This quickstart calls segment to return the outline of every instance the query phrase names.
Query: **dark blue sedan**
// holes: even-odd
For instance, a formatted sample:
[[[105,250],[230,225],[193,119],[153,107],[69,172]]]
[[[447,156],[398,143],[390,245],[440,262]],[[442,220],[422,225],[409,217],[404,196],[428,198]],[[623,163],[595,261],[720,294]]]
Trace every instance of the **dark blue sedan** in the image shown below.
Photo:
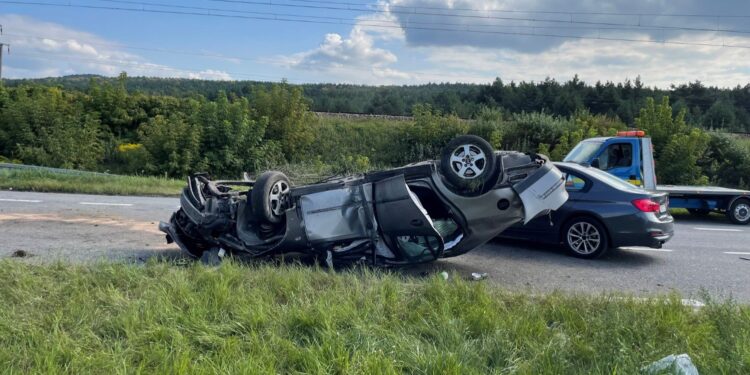
[[[563,245],[571,255],[582,258],[594,258],[603,254],[610,248],[626,246],[643,246],[659,248],[673,236],[673,219],[668,210],[668,197],[666,193],[648,191],[632,185],[596,168],[577,164],[576,163],[554,163],[563,173],[569,197],[568,201],[559,209],[550,215],[536,218],[525,225],[521,224],[514,225],[499,236]]]

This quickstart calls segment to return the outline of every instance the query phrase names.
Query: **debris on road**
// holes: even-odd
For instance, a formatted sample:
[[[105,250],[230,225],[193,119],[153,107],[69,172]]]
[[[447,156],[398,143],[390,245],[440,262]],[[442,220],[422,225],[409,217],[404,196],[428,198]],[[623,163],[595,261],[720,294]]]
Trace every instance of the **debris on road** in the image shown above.
[[[487,273],[481,273],[473,272],[471,275],[471,280],[477,281],[485,279],[489,276],[488,275]]]
[[[698,371],[688,354],[681,354],[679,355],[669,355],[641,369],[642,372],[648,374],[660,374],[667,373],[677,375],[699,375]]]
[[[20,249],[16,249],[11,255],[11,257],[19,258],[23,258],[33,255],[31,254],[25,250]]]

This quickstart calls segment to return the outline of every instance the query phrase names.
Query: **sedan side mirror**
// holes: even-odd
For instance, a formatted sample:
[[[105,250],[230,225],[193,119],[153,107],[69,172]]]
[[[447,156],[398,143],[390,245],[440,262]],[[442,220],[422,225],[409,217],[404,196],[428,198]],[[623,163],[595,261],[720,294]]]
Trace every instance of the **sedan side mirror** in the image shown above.
[[[600,162],[598,158],[596,158],[591,162],[591,166],[598,169],[600,168]]]

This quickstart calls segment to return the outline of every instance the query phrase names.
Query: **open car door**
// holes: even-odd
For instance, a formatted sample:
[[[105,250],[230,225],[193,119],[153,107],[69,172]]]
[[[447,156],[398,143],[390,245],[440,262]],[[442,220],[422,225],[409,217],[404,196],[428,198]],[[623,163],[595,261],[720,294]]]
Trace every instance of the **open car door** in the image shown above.
[[[403,260],[411,262],[423,262],[435,260],[443,253],[444,243],[442,238],[434,227],[431,219],[416,195],[409,190],[403,175],[398,175],[378,182],[374,185],[375,212],[378,224],[385,240],[391,249],[399,253],[397,257]]]
[[[561,172],[550,163],[548,161],[525,179],[514,185],[513,188],[520,197],[523,203],[524,209],[524,224],[525,224],[537,217],[548,213],[561,207],[568,200],[568,194],[565,188],[563,177]]]

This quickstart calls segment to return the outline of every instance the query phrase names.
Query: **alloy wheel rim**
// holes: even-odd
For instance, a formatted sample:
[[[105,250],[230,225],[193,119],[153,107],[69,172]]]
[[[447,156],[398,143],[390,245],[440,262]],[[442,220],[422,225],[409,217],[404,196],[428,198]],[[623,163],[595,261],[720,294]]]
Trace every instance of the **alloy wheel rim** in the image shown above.
[[[593,225],[587,222],[578,222],[571,226],[567,234],[568,242],[571,248],[576,252],[583,255],[588,255],[594,253],[599,248],[602,239],[598,229]]]
[[[746,221],[750,220],[750,205],[749,205],[745,203],[740,203],[742,204],[737,205],[734,210],[734,215],[736,219],[743,222]]]
[[[271,209],[274,215],[279,216],[283,214],[282,206],[283,207],[282,202],[286,194],[290,190],[289,184],[285,181],[279,181],[271,186],[269,197],[269,201]]]
[[[450,161],[451,168],[455,174],[464,179],[473,179],[478,177],[485,171],[487,161],[485,153],[478,147],[472,144],[466,144],[457,147],[451,154]]]

